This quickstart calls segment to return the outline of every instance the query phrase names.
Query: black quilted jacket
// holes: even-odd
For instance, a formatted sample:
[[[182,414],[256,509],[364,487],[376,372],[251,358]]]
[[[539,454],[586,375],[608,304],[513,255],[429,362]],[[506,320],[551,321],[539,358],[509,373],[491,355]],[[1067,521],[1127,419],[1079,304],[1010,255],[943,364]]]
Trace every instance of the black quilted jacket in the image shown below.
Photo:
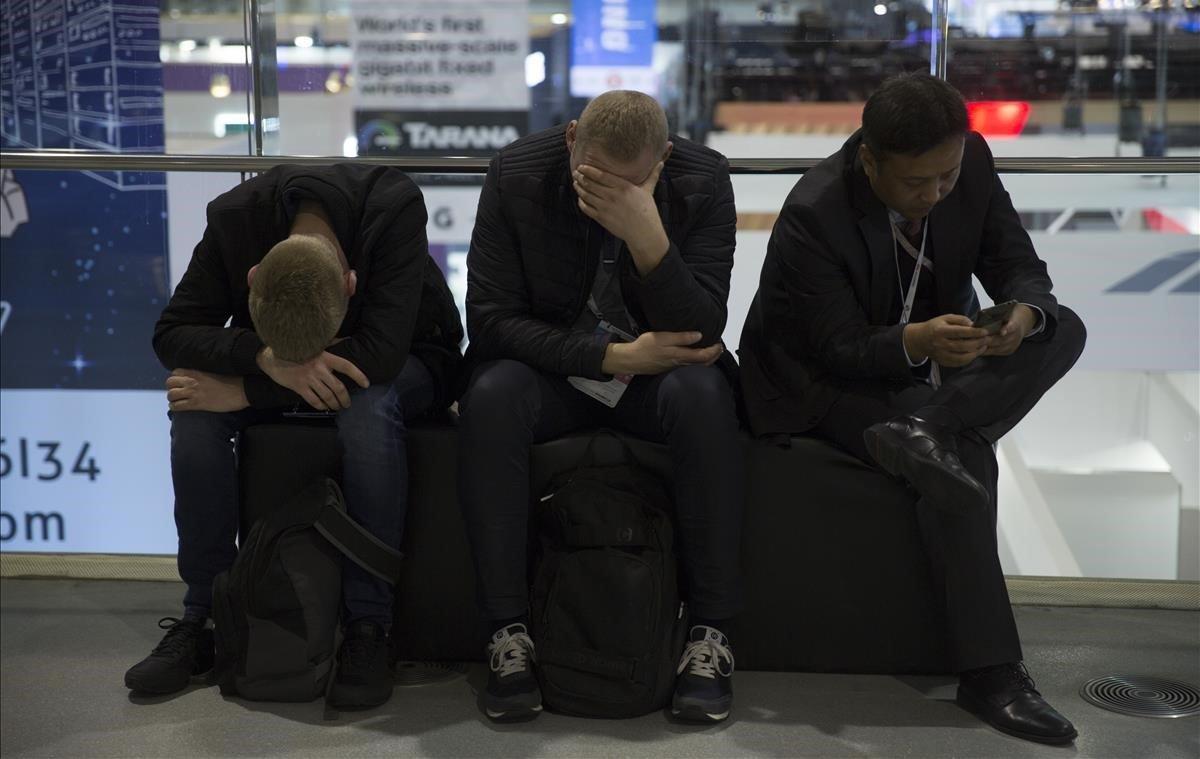
[[[253,330],[248,308],[247,272],[277,243],[288,236],[291,223],[284,207],[309,199],[322,203],[351,267],[357,271],[358,287],[337,336],[345,338],[328,349],[355,364],[373,384],[393,381],[410,353],[422,360],[433,374],[439,405],[452,402],[458,381],[462,332],[459,314],[440,270],[427,251],[425,202],[419,189],[411,179],[395,168],[344,163],[328,167],[280,166],[247,181],[216,198],[207,207],[207,227],[183,277],[156,326],[152,345],[166,369],[186,368],[244,377],[246,396],[254,408],[294,407],[303,403],[298,395],[275,383],[258,368],[255,358],[264,345]]]
[[[469,341],[466,377],[481,362],[503,358],[516,359],[547,372],[603,379],[602,363],[608,338],[571,329],[585,305],[599,260],[602,234],[599,226],[579,211],[571,180],[563,126],[523,138],[502,150],[491,162],[482,192],[468,258],[467,320]],[[736,217],[727,161],[719,153],[675,136],[673,149],[653,194],[672,247],[656,269],[642,279],[626,254],[620,285],[630,312],[646,331],[700,331],[703,346],[720,341],[727,317],[727,299],[734,254]],[[734,365],[727,353],[723,360],[727,370]]]

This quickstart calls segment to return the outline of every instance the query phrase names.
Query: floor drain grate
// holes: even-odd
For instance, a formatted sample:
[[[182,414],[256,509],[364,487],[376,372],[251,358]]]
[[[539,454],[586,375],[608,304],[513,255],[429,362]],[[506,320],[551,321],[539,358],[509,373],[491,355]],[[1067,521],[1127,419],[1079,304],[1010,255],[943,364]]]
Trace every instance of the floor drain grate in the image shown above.
[[[394,685],[401,687],[411,687],[428,685],[446,682],[465,676],[468,665],[460,663],[444,663],[405,661],[399,661],[395,663],[394,678]]]
[[[1128,715],[1158,718],[1174,718],[1200,715],[1200,692],[1193,686],[1176,681],[1144,676],[1110,676],[1092,680],[1085,684],[1079,693],[1085,700],[1104,709]]]

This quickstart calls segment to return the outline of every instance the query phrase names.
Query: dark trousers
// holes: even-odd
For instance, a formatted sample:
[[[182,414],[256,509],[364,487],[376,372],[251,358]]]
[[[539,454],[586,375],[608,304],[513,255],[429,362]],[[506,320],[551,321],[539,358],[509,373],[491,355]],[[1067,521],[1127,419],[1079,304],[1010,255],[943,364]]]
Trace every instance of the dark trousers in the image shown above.
[[[923,500],[917,501],[916,512],[935,583],[942,593],[951,662],[958,671],[1021,660],[1021,648],[997,551],[997,463],[993,447],[1077,361],[1087,339],[1084,324],[1073,311],[1060,306],[1057,327],[1052,336],[1027,340],[1009,357],[983,357],[961,369],[944,371],[942,386],[936,390],[926,384],[897,385],[866,381],[846,383],[843,393],[813,431],[873,465],[862,438],[865,428],[902,414],[956,421],[959,454],[964,465],[991,493],[987,513],[949,513]]]
[[[235,440],[238,433],[250,425],[280,419],[280,412],[248,408],[232,413],[182,412],[171,414],[171,461],[175,498],[175,519],[179,538],[178,569],[187,587],[183,604],[191,611],[208,615],[212,607],[212,578],[230,567],[237,553],[235,542],[239,523],[237,460]],[[404,523],[408,488],[405,422],[427,412],[434,400],[433,379],[421,361],[410,357],[395,382],[350,390],[351,406],[335,415],[343,462],[342,488],[349,514],[375,536],[398,551]],[[390,586],[347,559],[343,566],[343,594],[347,621],[370,620],[386,626],[391,624],[392,594]]]
[[[662,375],[636,377],[616,407],[611,409],[569,385],[565,377],[546,374],[518,361],[500,360],[479,367],[460,406],[460,496],[474,557],[481,610],[489,621],[525,615],[528,605],[526,549],[530,503],[530,446],[578,429],[604,426],[623,430],[643,439],[669,444],[672,459],[676,528],[686,576],[689,601],[693,616],[713,620],[727,619],[740,611],[739,551],[742,516],[743,468],[733,395],[728,381],[717,367],[685,366]]]

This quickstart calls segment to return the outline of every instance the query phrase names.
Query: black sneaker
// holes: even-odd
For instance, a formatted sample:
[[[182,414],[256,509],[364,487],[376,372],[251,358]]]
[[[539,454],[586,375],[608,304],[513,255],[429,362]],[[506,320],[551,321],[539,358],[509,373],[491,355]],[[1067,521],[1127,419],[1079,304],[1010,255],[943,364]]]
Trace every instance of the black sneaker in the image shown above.
[[[516,623],[495,632],[487,647],[490,665],[489,681],[482,697],[483,706],[487,717],[495,721],[517,721],[533,719],[542,711],[541,693],[532,668],[536,657],[533,643],[524,624]]]
[[[171,694],[184,689],[194,676],[203,675],[212,669],[215,655],[213,631],[206,627],[205,619],[186,617],[182,619],[167,617],[159,620],[158,626],[168,632],[148,656],[127,671],[124,678],[126,686],[135,692],[159,695]]]
[[[381,626],[369,619],[349,624],[338,652],[336,677],[330,692],[330,702],[337,708],[368,708],[382,705],[390,698],[393,688],[393,676],[390,666],[387,634]]]
[[[677,676],[672,705],[672,715],[682,720],[700,722],[721,722],[729,716],[733,699],[731,682],[734,669],[734,658],[728,639],[717,629],[701,625],[691,627],[688,643],[677,668]]]

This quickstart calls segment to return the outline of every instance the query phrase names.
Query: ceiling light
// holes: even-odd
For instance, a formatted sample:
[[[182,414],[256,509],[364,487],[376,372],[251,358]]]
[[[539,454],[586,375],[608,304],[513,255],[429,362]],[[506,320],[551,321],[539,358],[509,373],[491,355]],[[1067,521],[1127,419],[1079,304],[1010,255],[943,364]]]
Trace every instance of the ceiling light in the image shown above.
[[[545,81],[546,77],[546,58],[544,53],[540,51],[536,51],[526,56],[525,61],[525,80],[527,87],[533,87]]]
[[[225,74],[216,74],[212,76],[210,84],[210,94],[215,98],[224,98],[229,96],[232,92],[231,83],[229,76]]]
[[[568,16],[564,13],[555,13],[550,16],[551,23],[555,25],[565,25],[568,20]]]
[[[301,35],[294,38],[294,45],[298,48],[311,48],[314,44],[314,40],[311,36],[305,35]]]

